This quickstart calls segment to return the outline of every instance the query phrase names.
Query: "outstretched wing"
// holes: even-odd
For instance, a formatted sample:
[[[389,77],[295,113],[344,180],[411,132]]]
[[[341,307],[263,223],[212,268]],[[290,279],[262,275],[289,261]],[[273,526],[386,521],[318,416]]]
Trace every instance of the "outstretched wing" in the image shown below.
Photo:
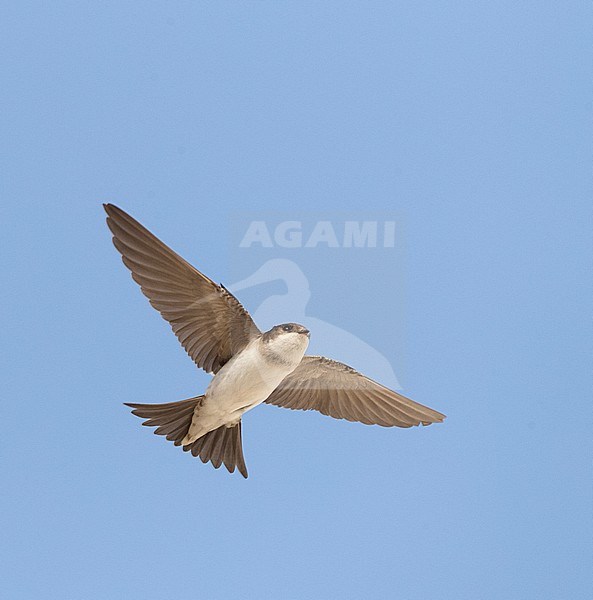
[[[222,286],[215,283],[184,260],[128,214],[112,204],[106,204],[107,223],[113,235],[113,243],[122,256],[122,260],[153,306],[169,323],[184,348],[197,365],[210,373],[215,373],[234,355],[242,350],[252,338],[261,334],[249,314],[232,294]]]
[[[305,356],[297,368],[285,378],[266,400],[266,403],[290,409],[309,410],[316,410],[326,415],[340,419],[384,426],[408,427],[421,424],[426,425],[445,420],[445,415],[411,400],[373,381],[345,364],[321,356]]]

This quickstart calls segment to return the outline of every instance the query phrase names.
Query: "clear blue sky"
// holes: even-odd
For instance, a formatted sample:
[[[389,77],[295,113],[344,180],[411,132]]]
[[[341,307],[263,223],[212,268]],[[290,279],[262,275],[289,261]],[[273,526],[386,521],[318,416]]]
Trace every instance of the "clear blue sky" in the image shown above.
[[[0,154],[2,317],[2,467],[0,576],[4,598],[84,599],[243,598],[274,599],[533,600],[591,598],[591,149],[591,10],[587,2],[57,2],[6,2],[1,10]],[[311,305],[318,316],[359,335],[390,358],[407,394],[448,414],[446,424],[408,430],[367,427],[263,406],[246,416],[244,428],[249,480],[203,465],[150,433],[121,406],[123,401],[166,402],[201,393],[210,378],[196,369],[132,281],[110,243],[101,204],[106,201],[121,205],[214,279],[232,284],[237,275],[231,235],[235,214],[262,211],[367,215],[398,213],[405,226],[402,277],[397,279],[369,253],[343,278],[318,261],[311,275]],[[371,285],[351,285],[373,272]]]

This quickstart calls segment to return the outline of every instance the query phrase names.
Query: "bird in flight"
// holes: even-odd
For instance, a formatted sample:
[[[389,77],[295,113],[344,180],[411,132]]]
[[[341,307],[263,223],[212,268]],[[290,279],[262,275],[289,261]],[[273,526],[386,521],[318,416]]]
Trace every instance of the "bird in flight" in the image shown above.
[[[181,401],[161,404],[144,404],[126,403],[138,417],[145,419],[144,425],[156,427],[154,432],[218,469],[223,463],[231,474],[236,468],[246,479],[248,475],[242,451],[241,420],[243,414],[263,402],[290,409],[315,410],[334,418],[384,426],[410,427],[444,421],[445,415],[411,400],[366,377],[347,365],[325,357],[305,355],[311,333],[303,325],[292,323],[279,324],[262,333],[237,299],[221,284],[217,284],[192,266],[124,211],[111,204],[104,204],[108,225],[113,235],[113,242],[124,263],[150,303],[170,325],[185,350],[198,367],[214,375],[204,394]]]

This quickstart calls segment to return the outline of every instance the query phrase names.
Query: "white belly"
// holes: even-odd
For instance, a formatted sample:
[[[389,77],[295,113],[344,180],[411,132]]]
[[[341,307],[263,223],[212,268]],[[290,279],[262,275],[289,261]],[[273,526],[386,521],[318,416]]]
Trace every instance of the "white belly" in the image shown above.
[[[212,430],[224,424],[236,423],[244,412],[262,403],[276,388],[283,379],[296,368],[302,357],[289,364],[283,364],[267,361],[262,355],[256,346],[250,346],[237,356],[232,358],[215,376],[206,390],[204,402],[199,412],[199,421],[201,426]]]
[[[224,425],[233,426],[237,424],[244,412],[260,404],[273,392],[283,379],[297,367],[303,357],[309,339],[298,333],[291,333],[268,341],[267,347],[260,338],[253,341],[240,353],[229,360],[214,377],[207,388],[203,402],[196,409],[189,430],[182,443],[185,445],[213,430]]]

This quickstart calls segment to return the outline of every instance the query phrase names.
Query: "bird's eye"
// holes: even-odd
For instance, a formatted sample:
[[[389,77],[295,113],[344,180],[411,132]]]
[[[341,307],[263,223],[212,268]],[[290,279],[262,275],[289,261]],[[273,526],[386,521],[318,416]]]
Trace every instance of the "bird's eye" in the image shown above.
[[[292,331],[292,326],[290,325],[284,325],[283,328],[284,331],[288,332]]]

